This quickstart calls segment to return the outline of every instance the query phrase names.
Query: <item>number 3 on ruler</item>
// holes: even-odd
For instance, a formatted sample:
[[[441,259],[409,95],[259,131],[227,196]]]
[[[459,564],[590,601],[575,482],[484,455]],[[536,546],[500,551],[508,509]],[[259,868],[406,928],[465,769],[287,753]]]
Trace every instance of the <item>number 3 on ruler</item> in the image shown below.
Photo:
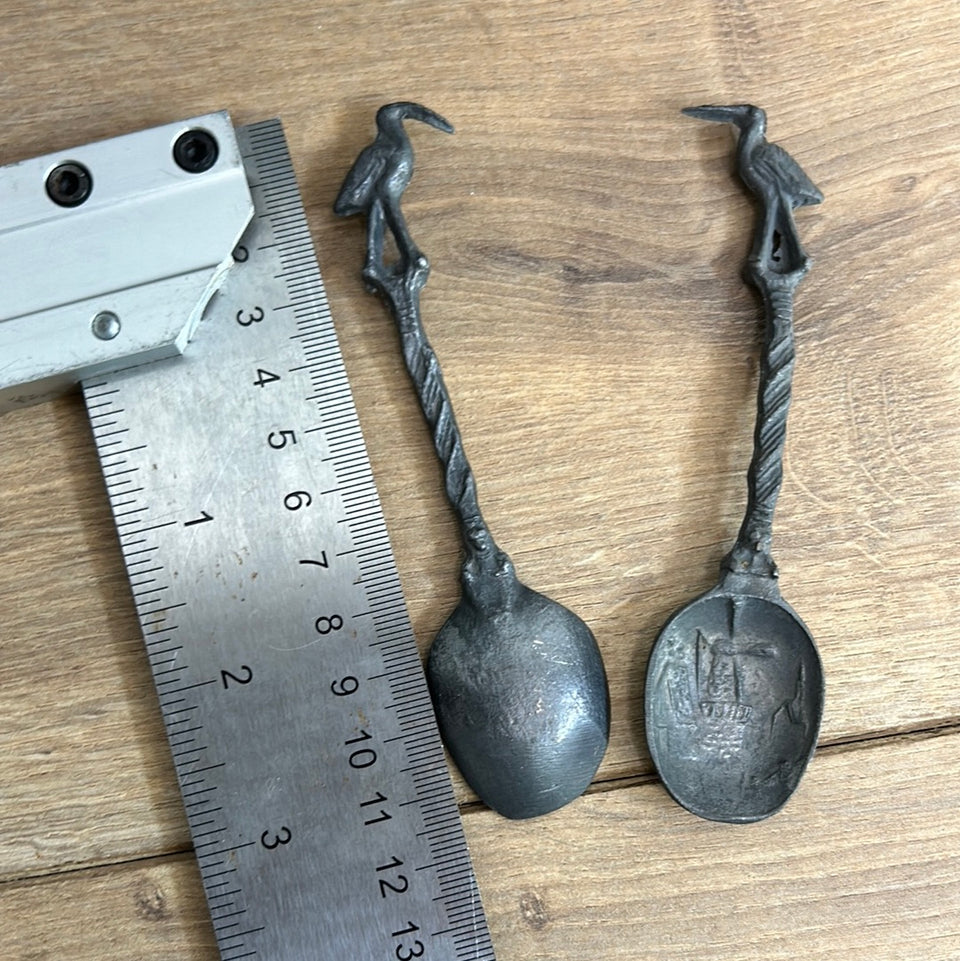
[[[288,827],[283,826],[278,833],[271,834],[271,831],[264,831],[261,837],[260,842],[263,847],[269,850],[274,850],[280,846],[288,844],[292,838],[292,833]]]

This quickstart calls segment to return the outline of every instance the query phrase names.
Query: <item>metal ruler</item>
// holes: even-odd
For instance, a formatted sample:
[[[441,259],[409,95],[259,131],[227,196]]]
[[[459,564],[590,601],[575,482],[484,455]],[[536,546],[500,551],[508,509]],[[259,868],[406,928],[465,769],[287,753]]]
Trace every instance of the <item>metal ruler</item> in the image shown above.
[[[256,211],[228,273],[185,355],[84,381],[86,402],[140,619],[222,959],[377,961],[490,959],[494,957],[430,700],[280,122],[268,120],[236,131]]]

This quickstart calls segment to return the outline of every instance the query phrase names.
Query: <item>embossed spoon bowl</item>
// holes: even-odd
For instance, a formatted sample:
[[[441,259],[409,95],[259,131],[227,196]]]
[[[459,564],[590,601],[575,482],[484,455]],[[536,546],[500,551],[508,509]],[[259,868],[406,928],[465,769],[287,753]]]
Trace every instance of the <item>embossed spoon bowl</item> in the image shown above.
[[[824,699],[823,669],[813,640],[802,620],[781,597],[771,549],[773,514],[782,479],[782,460],[794,357],[792,317],[794,289],[810,267],[793,221],[793,208],[822,201],[822,195],[784,150],[766,141],[764,111],[750,105],[693,107],[683,112],[707,120],[733,123],[739,128],[738,165],[742,179],[759,200],[759,223],[745,274],[762,295],[766,317],[753,456],[748,474],[748,508],[736,542],[722,562],[719,584],[670,617],[655,643],[647,669],[645,698],[646,734],[653,761],[667,790],[681,805],[703,818],[727,822],[753,822],[775,814],[792,795],[815,749]]]
[[[591,782],[605,751],[609,730],[609,700],[605,672],[596,642],[585,622],[560,604],[520,583],[508,556],[497,547],[480,513],[473,474],[468,463],[436,356],[421,324],[419,296],[429,274],[429,262],[412,240],[399,204],[413,172],[413,154],[402,123],[406,119],[418,119],[446,132],[453,130],[443,118],[415,103],[396,103],[383,106],[377,114],[377,139],[362,151],[347,177],[334,208],[338,214],[367,213],[368,243],[363,275],[369,287],[380,292],[395,317],[405,360],[444,471],[445,490],[459,522],[464,546],[461,599],[433,641],[427,665],[427,677],[443,740],[466,781],[489,807],[510,818],[528,818],[548,813],[579,796]],[[385,230],[390,231],[400,257],[391,265],[384,262]]]

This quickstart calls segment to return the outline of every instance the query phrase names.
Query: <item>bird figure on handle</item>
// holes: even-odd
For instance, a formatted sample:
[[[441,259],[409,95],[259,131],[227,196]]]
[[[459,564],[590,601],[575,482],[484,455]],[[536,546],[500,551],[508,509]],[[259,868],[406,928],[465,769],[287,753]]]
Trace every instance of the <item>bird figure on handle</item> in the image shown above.
[[[750,103],[726,106],[705,105],[682,109],[684,114],[713,122],[734,124],[738,129],[737,160],[738,172],[743,182],[760,199],[761,228],[756,232],[747,268],[778,274],[805,273],[810,264],[800,245],[792,213],[798,207],[823,203],[823,195],[798,164],[783,148],[766,140],[766,112]]]
[[[381,106],[376,115],[377,134],[374,141],[362,150],[347,175],[334,205],[334,212],[340,216],[367,214],[367,253],[363,274],[365,281],[379,286],[385,282],[383,258],[384,230],[386,225],[392,233],[400,258],[395,270],[398,279],[412,270],[419,272],[428,270],[428,263],[410,235],[400,205],[401,197],[411,180],[414,166],[414,154],[403,124],[404,119],[416,119],[446,133],[454,133],[452,125],[432,110],[414,102],[397,102]]]

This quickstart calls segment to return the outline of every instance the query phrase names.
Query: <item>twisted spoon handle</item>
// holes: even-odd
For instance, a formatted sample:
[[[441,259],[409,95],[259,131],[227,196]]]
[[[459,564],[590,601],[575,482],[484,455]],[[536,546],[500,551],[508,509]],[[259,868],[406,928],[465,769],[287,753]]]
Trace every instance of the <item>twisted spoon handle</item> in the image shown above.
[[[480,511],[474,477],[465,453],[452,405],[442,374],[439,362],[422,326],[419,298],[420,290],[425,283],[429,268],[426,258],[420,253],[418,261],[405,269],[404,276],[380,277],[367,276],[378,288],[389,306],[398,327],[405,364],[417,392],[421,408],[433,435],[433,443],[443,469],[446,494],[457,516],[468,558],[494,557],[495,545]]]
[[[806,268],[786,274],[774,274],[764,270],[752,270],[751,279],[761,292],[766,312],[765,341],[761,359],[753,455],[747,477],[749,503],[735,544],[724,564],[733,571],[777,577],[777,568],[771,553],[773,516],[783,477],[783,455],[795,357],[793,326],[793,299],[796,286],[806,272]]]

